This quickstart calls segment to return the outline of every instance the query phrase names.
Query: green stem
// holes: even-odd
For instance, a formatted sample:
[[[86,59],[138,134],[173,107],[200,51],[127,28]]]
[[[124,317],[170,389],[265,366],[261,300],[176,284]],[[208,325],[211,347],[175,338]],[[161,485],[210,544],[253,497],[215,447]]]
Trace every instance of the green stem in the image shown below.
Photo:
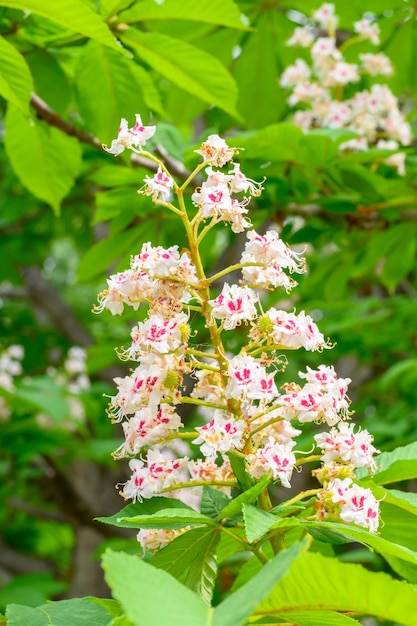
[[[224,486],[234,488],[238,486],[238,483],[235,481],[225,481],[209,480],[207,481],[201,480],[197,481],[192,481],[180,483],[176,483],[173,485],[164,489],[158,493],[165,493],[175,491],[181,489],[194,487],[201,486],[217,486],[222,487]]]
[[[187,396],[184,396],[180,398],[180,403],[185,404],[189,404],[208,407],[217,409],[226,410],[228,409],[227,405],[223,405],[209,402],[195,398]]]
[[[190,175],[179,188],[180,191],[184,191],[186,188],[202,169],[207,166],[207,162],[202,162],[196,167]]]
[[[191,348],[187,348],[186,353],[194,356],[198,356],[204,358],[218,359],[219,358],[217,354],[209,353],[208,353]]]
[[[261,354],[264,352],[269,352],[286,349],[287,350],[295,350],[299,348],[297,348],[289,346],[285,346],[280,344],[274,344],[270,345],[266,345],[247,353],[251,356],[258,356],[256,355]]]
[[[308,497],[316,495],[322,491],[322,490],[323,489],[320,488],[316,489],[312,489],[300,492],[300,493],[295,496],[291,499],[281,504],[284,506],[290,506],[295,503]]]
[[[310,462],[317,461],[322,459],[322,455],[310,455],[310,456],[302,458],[296,461],[295,466],[299,466]]]
[[[232,265],[223,270],[219,272],[207,279],[209,285],[216,281],[220,278],[234,271],[241,269],[245,267],[263,267],[262,263],[238,263],[233,265]]]

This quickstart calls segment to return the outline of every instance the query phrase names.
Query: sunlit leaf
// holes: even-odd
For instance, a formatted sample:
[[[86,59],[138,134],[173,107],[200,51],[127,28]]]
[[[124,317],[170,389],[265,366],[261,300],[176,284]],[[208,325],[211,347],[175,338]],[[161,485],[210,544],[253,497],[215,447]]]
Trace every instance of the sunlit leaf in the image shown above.
[[[121,35],[123,42],[134,50],[135,55],[163,76],[186,91],[195,95],[208,104],[214,105],[238,118],[235,106],[237,97],[237,88],[233,78],[224,66],[216,58],[192,45],[159,33],[146,33],[130,28]]]
[[[5,146],[13,168],[24,186],[33,194],[50,205],[58,214],[61,203],[72,187],[81,167],[81,149],[78,141],[55,128],[37,120],[30,122],[17,108],[9,106],[6,117],[5,130],[6,128]]]
[[[63,26],[106,45],[114,48],[120,50],[116,40],[113,36],[105,23],[81,0],[60,0],[59,5],[59,11],[53,3],[42,0],[1,0],[1,5],[7,7],[37,14]]]
[[[16,49],[13,45],[8,42],[4,37],[0,37],[0,95],[17,107],[25,114],[29,114],[29,103],[31,92],[33,88],[33,83],[30,71],[24,58]]]

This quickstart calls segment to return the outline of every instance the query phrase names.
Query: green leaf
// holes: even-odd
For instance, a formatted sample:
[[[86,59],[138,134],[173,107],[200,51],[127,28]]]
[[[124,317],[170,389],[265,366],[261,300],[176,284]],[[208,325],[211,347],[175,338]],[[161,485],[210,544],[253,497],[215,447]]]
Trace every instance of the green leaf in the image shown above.
[[[161,626],[165,624],[172,626],[208,626],[209,608],[197,595],[177,581],[165,571],[159,570],[135,556],[122,553],[107,551],[103,558],[103,566],[106,580],[112,591],[115,598],[120,601],[128,617],[135,626]]]
[[[159,33],[145,33],[130,28],[121,35],[124,43],[131,48],[138,57],[163,76],[186,91],[196,96],[205,102],[218,107],[233,116],[238,118],[239,116],[236,110],[237,88],[233,78],[224,66],[216,58],[192,45]]]
[[[244,491],[250,488],[254,484],[254,480],[252,476],[246,471],[246,462],[244,458],[230,452],[226,454],[229,459],[233,472],[236,477],[239,484],[240,488]]]
[[[330,196],[324,196],[315,200],[318,204],[330,211],[338,213],[355,213],[357,205],[361,196],[353,194],[334,194]]]
[[[297,624],[297,626],[349,626],[360,625],[361,623],[351,617],[331,611],[306,611],[304,612],[296,611],[294,612],[290,612],[286,614],[282,614],[280,618],[287,622]]]
[[[244,504],[242,508],[245,524],[245,529],[247,540],[251,543],[258,540],[272,528],[278,528],[282,527],[289,528],[300,525],[298,519],[294,518],[283,518],[248,504]]]
[[[135,119],[135,113],[141,113],[146,124],[145,114],[149,108],[164,115],[159,94],[150,75],[142,68],[137,66],[135,62],[106,47],[95,42],[91,41],[84,47],[77,66],[76,77],[76,85],[81,114],[89,130],[102,141],[109,144],[112,138],[116,137],[121,118],[128,119],[132,127]]]
[[[414,514],[417,515],[417,494],[412,492],[404,492],[399,490],[391,489],[387,490],[382,488],[383,490],[383,495],[376,497],[382,499],[385,503],[392,504],[399,508]],[[416,538],[417,541],[417,535]]]
[[[70,190],[81,168],[81,148],[78,140],[63,133],[55,128],[37,120],[30,123],[22,113],[15,107],[9,106],[6,116],[5,127],[6,132],[5,145],[8,156],[15,171],[24,186],[37,197],[49,204],[58,215],[61,202]]]
[[[133,517],[122,517],[118,520],[126,523],[133,528],[158,528],[181,529],[188,525],[197,525],[208,524],[212,525],[216,523],[210,518],[192,509],[176,508],[160,510],[151,515],[140,515]]]
[[[289,123],[281,123],[268,126],[247,139],[241,138],[236,139],[237,145],[245,149],[245,157],[252,159],[261,159],[267,161],[281,162],[290,161],[299,162],[302,155],[300,145],[304,135],[301,129]]]
[[[93,222],[95,224],[103,221],[107,221],[126,213],[133,217],[139,213],[139,209],[149,209],[149,204],[146,198],[140,197],[135,197],[135,191],[130,187],[125,188],[119,188],[97,193],[95,197],[96,201],[96,211],[94,215]]]
[[[375,616],[381,619],[392,620],[405,626],[415,626],[415,608],[417,604],[417,587],[392,579],[388,574],[371,572],[359,565],[341,563],[335,559],[325,557],[317,553],[308,553],[303,555],[293,563],[289,572],[275,587],[271,594],[256,610],[254,615],[258,617],[266,616],[281,616],[296,611],[309,610],[314,615],[314,610],[322,610],[349,612]]]
[[[114,160],[111,164],[102,166],[89,175],[88,179],[100,186],[112,188],[118,186],[134,186],[138,187],[147,173],[144,169],[134,168],[124,166],[121,161]],[[129,187],[130,194],[132,194],[132,187]]]
[[[70,412],[68,403],[64,395],[64,390],[62,386],[58,386],[52,378],[46,377],[37,377],[21,383],[14,391],[15,397],[23,400],[51,416],[58,422],[70,416]]]
[[[249,36],[237,60],[234,73],[239,89],[238,109],[242,116],[246,127],[251,128],[259,128],[272,123],[281,117],[286,107],[283,91],[279,86],[277,79],[279,73],[275,51],[276,35],[273,29],[275,9],[264,12],[257,23],[256,28]]]
[[[65,583],[54,581],[52,577],[52,572],[39,572],[21,575],[14,577],[10,582],[4,583],[0,589],[0,610],[4,610],[7,605],[24,603],[25,606],[35,607],[46,602],[49,597],[65,591],[67,587]]]
[[[299,558],[300,553],[305,544],[300,542],[295,544],[288,549],[282,551],[273,559],[264,565],[260,572],[258,573],[249,581],[215,608],[213,616],[213,626],[243,626],[249,617],[260,603],[271,591],[276,585],[279,580],[286,575],[292,563]]]
[[[123,23],[131,24],[135,22],[147,20],[187,20],[219,25],[240,29],[247,29],[242,15],[239,10],[238,6],[231,0],[199,0],[196,4],[195,0],[182,0],[179,2],[176,0],[166,0],[162,3],[158,4],[152,0],[142,0],[142,2],[135,4],[132,8],[121,15],[121,19]]]
[[[220,537],[218,530],[213,529],[210,535],[208,532],[205,536],[205,542],[200,542],[199,547],[199,556],[191,562],[185,582],[186,586],[196,593],[210,606],[216,581],[217,571],[217,549]]]
[[[128,230],[119,233],[112,237],[101,240],[90,248],[82,258],[78,268],[78,279],[81,281],[87,281],[101,274],[123,255],[134,252],[134,247],[143,229],[141,224]]]
[[[32,51],[27,56],[27,61],[33,77],[34,83],[34,91],[55,111],[61,114],[65,114],[72,97],[71,89],[69,81],[64,71],[59,64],[54,56],[45,50],[38,49]]]
[[[99,517],[95,520],[108,524],[120,527],[130,528],[132,526],[126,521],[120,521],[141,515],[148,516],[153,514],[161,510],[165,510],[169,508],[177,509],[179,508],[183,508],[187,510],[192,510],[190,507],[181,501],[176,499],[157,496],[150,499],[130,504],[114,515],[106,517]]]
[[[226,505],[230,502],[230,498],[224,493],[218,489],[205,485],[203,488],[203,493],[200,508],[202,514],[207,516],[215,520],[219,514]]]
[[[32,12],[74,31],[120,51],[120,47],[106,24],[81,0],[60,0],[59,5],[59,12],[54,4],[43,0],[1,0],[1,6],[8,7],[28,12]]]
[[[243,504],[254,502],[264,489],[267,489],[268,484],[272,481],[268,475],[264,475],[257,483],[241,494],[229,502],[229,504],[224,507],[217,517],[217,521],[219,521],[229,517],[230,518],[241,512]]]
[[[4,37],[0,36],[0,95],[12,104],[19,108],[25,115],[29,114],[29,104],[33,83],[30,71],[23,56],[18,52],[14,46],[7,41]]]
[[[344,183],[348,189],[361,194],[363,203],[379,201],[383,199],[384,178],[375,174],[364,167],[358,164],[345,165],[342,161],[339,169]]]
[[[390,498],[389,490],[386,490],[387,497],[380,503],[381,515],[383,522],[381,529],[381,535],[387,540],[399,544],[417,552],[417,546],[416,523],[417,525],[416,509],[412,511],[403,508],[404,505],[410,508],[410,501],[400,499],[399,497]],[[385,555],[384,556],[391,566],[393,570],[411,582],[417,583],[417,557],[414,563],[405,562],[401,557],[393,554]],[[413,496],[416,501],[417,494],[403,494]],[[389,502],[390,499],[394,500],[395,504]],[[397,504],[403,505],[401,509]]]
[[[331,543],[358,542],[368,546],[384,556],[388,555],[396,557],[417,565],[417,552],[406,547],[393,542],[393,539],[398,540],[393,534],[392,539],[388,540],[381,536],[370,532],[366,529],[356,526],[335,522],[318,521],[318,522],[304,520],[300,520],[300,524],[313,535],[316,539],[328,541]],[[327,535],[325,531],[330,531]]]
[[[327,167],[329,163],[338,153],[337,145],[335,141],[333,141],[331,137],[314,133],[312,134],[308,134],[303,137],[301,144],[311,156],[311,161],[314,165],[315,168],[323,168]]]
[[[400,447],[390,452],[385,452],[377,456],[375,460],[378,469],[373,476],[373,481],[378,485],[382,485],[417,478],[417,441],[406,446]],[[357,472],[358,478],[364,478],[370,475],[365,469]]]
[[[152,565],[168,572],[177,579],[185,580],[189,568],[192,563],[200,558],[200,551],[204,552],[205,547],[211,542],[214,530],[206,526],[192,529],[175,538],[169,545],[158,551],[156,555],[152,558]]]
[[[417,228],[417,224],[409,223],[400,225],[404,227],[404,234],[397,246],[389,254],[383,266],[381,274],[381,282],[391,290],[392,290],[412,271],[415,266],[415,253],[417,244],[416,240]]]
[[[64,600],[43,605],[35,609],[24,606],[12,604],[7,608],[6,612],[7,622],[8,626],[109,626],[112,619],[111,615],[102,607],[96,604],[87,598],[75,598],[77,599]]]

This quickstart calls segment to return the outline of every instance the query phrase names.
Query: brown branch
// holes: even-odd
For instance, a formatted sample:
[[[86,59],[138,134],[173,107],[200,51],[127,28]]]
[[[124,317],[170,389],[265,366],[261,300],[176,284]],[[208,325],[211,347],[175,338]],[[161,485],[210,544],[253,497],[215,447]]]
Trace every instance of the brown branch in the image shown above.
[[[11,498],[6,502],[11,508],[20,510],[25,512],[32,516],[37,517],[41,519],[47,519],[64,523],[70,523],[70,518],[62,513],[58,511],[52,511],[38,508],[31,505],[23,500],[16,498]]]
[[[80,322],[58,292],[42,275],[39,269],[35,266],[29,267],[20,267],[20,271],[25,281],[26,287],[21,292],[21,296],[27,297],[32,303],[35,309],[41,312],[49,318],[59,332],[72,344],[87,348],[95,343],[94,339],[88,331]],[[97,373],[96,377],[111,383],[115,377],[126,375],[126,368],[118,363]]]
[[[72,343],[84,347],[92,345],[94,341],[91,335],[77,319],[71,309],[64,301],[60,295],[49,282],[44,279],[39,269],[35,266],[29,267],[21,267],[20,269],[25,281],[27,293],[32,303],[46,313],[63,335]]]
[[[102,151],[102,144],[99,139],[77,127],[73,124],[65,120],[57,113],[43,100],[36,94],[32,92],[31,99],[31,106],[35,111],[38,118],[68,135],[77,138],[80,142],[91,146]],[[183,164],[171,157],[162,146],[158,145],[155,149],[160,155],[170,172],[181,180],[186,180],[190,173]],[[134,165],[142,167],[152,172],[156,172],[158,168],[157,164],[150,160],[137,154],[132,154],[131,160]]]

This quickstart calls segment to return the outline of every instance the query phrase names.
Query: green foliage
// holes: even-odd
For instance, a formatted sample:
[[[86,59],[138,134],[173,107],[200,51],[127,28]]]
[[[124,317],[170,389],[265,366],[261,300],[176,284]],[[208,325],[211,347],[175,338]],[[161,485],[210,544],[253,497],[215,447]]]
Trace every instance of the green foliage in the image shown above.
[[[0,147],[0,212],[2,265],[0,269],[1,345],[24,344],[24,377],[0,395],[12,413],[1,417],[0,497],[6,504],[0,515],[1,543],[31,563],[31,574],[11,568],[11,580],[1,578],[0,605],[10,626],[147,626],[165,624],[231,626],[280,620],[303,626],[348,626],[367,616],[402,624],[415,624],[417,570],[415,529],[417,502],[412,490],[417,473],[415,388],[417,380],[415,336],[417,164],[415,144],[406,149],[406,173],[403,178],[383,162],[393,151],[372,149],[365,153],[341,153],[338,146],[356,135],[341,129],[318,129],[306,135],[292,124],[285,93],[279,86],[280,72],[304,51],[284,45],[294,27],[321,4],[289,0],[268,3],[225,0],[140,0],[60,0],[59,5],[41,0],[0,0],[0,106],[5,134],[4,147]],[[124,483],[127,475],[117,473],[109,453],[121,444],[104,414],[103,394],[113,394],[112,378],[128,374],[128,369],[108,370],[115,362],[113,346],[126,340],[126,323],[117,317],[99,319],[90,313],[96,292],[105,288],[105,274],[124,268],[145,240],[158,245],[185,245],[174,222],[154,209],[149,198],[135,195],[149,169],[146,160],[132,163],[124,155],[117,161],[99,151],[101,142],[110,144],[122,116],[132,123],[136,112],[158,128],[154,143],[178,160],[179,181],[186,177],[179,165],[194,166],[197,143],[211,133],[229,134],[228,144],[239,146],[243,172],[257,181],[266,176],[265,193],[250,206],[253,225],[263,231],[271,222],[281,227],[283,239],[306,250],[310,275],[286,304],[312,312],[336,345],[331,353],[294,355],[287,369],[288,379],[297,380],[297,369],[333,362],[352,380],[353,407],[361,424],[375,434],[379,454],[375,474],[360,470],[356,474],[381,502],[383,524],[378,535],[330,519],[320,523],[303,519],[315,511],[308,499],[263,512],[256,503],[270,481],[254,483],[237,456],[230,459],[242,493],[231,498],[217,490],[205,487],[200,514],[178,500],[158,497],[117,510],[117,502],[104,503],[104,484]],[[95,517],[102,523],[94,528],[107,541],[114,526],[127,535],[116,539],[129,542],[136,528],[184,529],[169,545],[144,559],[122,553],[106,553],[103,564],[115,601],[100,601],[89,598],[45,603],[47,599],[72,590],[72,574],[85,568],[76,555],[77,532]],[[413,99],[417,97],[416,7],[404,0],[371,0],[365,10],[378,14],[384,52],[391,57],[397,70],[388,81],[414,125]],[[89,370],[94,385],[79,398],[88,418],[78,422],[72,396],[49,374],[48,366],[59,368],[68,346],[89,346]],[[240,254],[228,231],[208,236],[203,261],[216,273],[220,259],[235,261]],[[363,3],[336,1],[344,32],[363,14]],[[341,562],[357,542],[367,550],[349,555],[367,567]],[[366,559],[374,552],[382,556],[380,561]],[[229,343],[240,342],[238,328]],[[306,429],[306,450],[313,434]],[[273,549],[290,546],[273,557]],[[140,310],[129,319],[137,324]]]
[[[52,624],[59,626],[65,626],[69,624],[76,626],[110,626],[111,622],[111,616],[106,610],[91,599],[87,598],[77,599],[65,600],[44,605],[34,608],[13,604],[9,606],[6,612],[7,622],[8,626],[46,626]]]

